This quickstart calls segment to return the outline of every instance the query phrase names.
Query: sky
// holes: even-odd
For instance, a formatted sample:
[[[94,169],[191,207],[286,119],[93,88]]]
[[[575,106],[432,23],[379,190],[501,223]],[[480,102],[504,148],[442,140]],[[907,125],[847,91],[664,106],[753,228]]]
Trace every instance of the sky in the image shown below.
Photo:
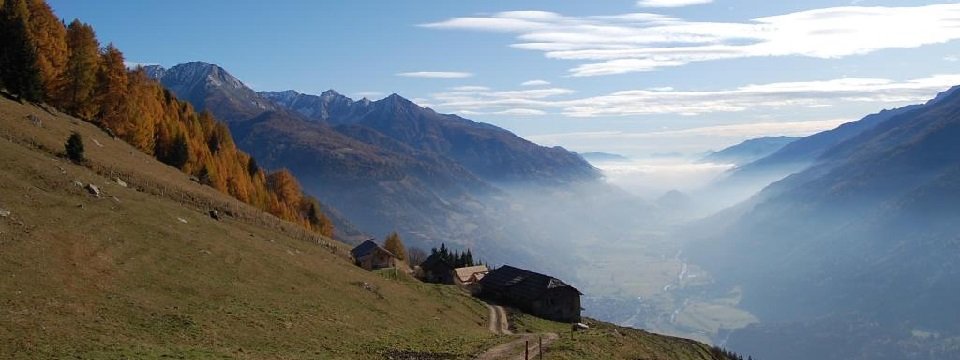
[[[67,21],[77,18],[93,25],[102,44],[114,43],[131,63],[172,65],[193,60],[218,64],[257,91],[294,90],[315,95],[330,88],[351,97],[378,99],[395,92],[435,110],[495,124],[544,145],[560,145],[575,151],[605,151],[637,157],[668,154],[696,155],[755,137],[811,134],[886,108],[919,103],[960,82],[960,5],[933,1],[810,0],[801,2],[728,0],[614,0],[590,1],[514,0],[306,1],[190,1],[48,0],[56,13]]]

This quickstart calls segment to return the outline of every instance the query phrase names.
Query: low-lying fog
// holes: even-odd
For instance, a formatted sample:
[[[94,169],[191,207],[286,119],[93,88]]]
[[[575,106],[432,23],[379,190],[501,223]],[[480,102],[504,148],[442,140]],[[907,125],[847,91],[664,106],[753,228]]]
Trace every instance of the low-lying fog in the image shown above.
[[[583,184],[547,189],[503,187],[508,194],[509,212],[503,216],[501,232],[515,251],[519,243],[531,257],[524,259],[502,259],[521,261],[535,269],[550,273],[578,287],[584,294],[585,315],[606,321],[709,342],[722,343],[725,329],[738,328],[757,321],[752,315],[737,308],[739,293],[726,291],[718,293],[709,288],[712,278],[695,264],[689,263],[681,250],[683,244],[673,233],[677,227],[704,214],[696,202],[703,198],[704,189],[735,165],[697,162],[698,158],[677,156],[641,158],[617,158],[591,161],[605,175],[605,183]]]
[[[729,164],[701,163],[692,158],[678,157],[646,158],[600,161],[590,162],[602,171],[608,182],[645,199],[654,200],[673,190],[688,194],[699,191],[736,165]]]

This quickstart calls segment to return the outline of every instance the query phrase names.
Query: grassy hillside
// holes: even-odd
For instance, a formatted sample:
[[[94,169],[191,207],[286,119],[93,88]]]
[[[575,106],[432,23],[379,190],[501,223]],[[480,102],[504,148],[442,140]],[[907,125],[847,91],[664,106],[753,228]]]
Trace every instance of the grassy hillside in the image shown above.
[[[469,354],[485,346],[492,336],[486,332],[486,307],[465,295],[435,286],[400,284],[358,269],[342,258],[336,245],[327,247],[295,238],[292,226],[285,232],[232,218],[219,222],[209,218],[198,204],[227,204],[256,217],[257,211],[193,182],[177,170],[163,165],[118,140],[113,140],[89,124],[47,114],[41,109],[1,100],[0,115],[0,207],[12,213],[0,220],[0,299],[0,358],[29,358],[77,355],[84,357],[160,357],[164,355],[252,358],[368,357],[386,349],[403,348]],[[59,151],[71,130],[80,132],[86,140],[87,155],[95,168],[114,169],[130,187],[124,189],[108,178],[56,157],[47,150]],[[98,200],[72,182],[95,183],[106,193]],[[166,188],[164,197],[137,191],[137,187]],[[42,129],[33,125],[26,117],[32,113],[42,120]],[[179,198],[197,199],[181,205]]]
[[[444,358],[467,358],[507,339],[488,333],[486,306],[452,287],[429,285],[360,270],[345,259],[346,246],[304,231],[191,180],[177,169],[162,164],[121,141],[111,138],[94,126],[53,111],[0,99],[0,210],[0,239],[0,358],[228,358],[251,359],[378,358],[406,350],[440,355]],[[711,359],[702,344],[613,327],[603,327],[586,337],[558,341],[553,354],[561,358],[609,358],[617,353],[648,358]],[[78,166],[59,156],[65,140],[73,130],[84,136],[88,165]],[[545,332],[566,326],[539,320],[526,320]],[[97,199],[74,182],[98,185],[104,194]],[[221,221],[212,220],[206,212],[212,208],[231,214]]]
[[[655,334],[641,330],[622,327],[591,319],[584,319],[592,329],[571,334],[569,325],[549,321],[513,311],[510,315],[511,329],[518,333],[558,333],[560,337],[548,347],[544,355],[546,359],[591,359],[628,360],[639,359],[656,360],[679,359],[724,359],[723,355],[715,353],[710,346],[691,340]]]

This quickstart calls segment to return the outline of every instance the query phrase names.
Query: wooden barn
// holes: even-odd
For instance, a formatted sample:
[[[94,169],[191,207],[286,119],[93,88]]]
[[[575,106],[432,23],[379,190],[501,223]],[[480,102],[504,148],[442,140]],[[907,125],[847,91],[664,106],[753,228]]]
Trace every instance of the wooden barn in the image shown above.
[[[564,322],[579,322],[581,318],[580,291],[558,279],[542,274],[509,266],[503,266],[486,274],[480,281],[480,296],[498,302],[516,307],[525,312],[545,319]]]
[[[399,261],[396,256],[372,240],[367,240],[350,251],[357,265],[367,270],[372,270],[397,267]]]
[[[442,259],[439,254],[436,253],[431,255],[421,263],[420,267],[419,276],[424,282],[443,284],[454,284],[454,274],[453,276],[454,267],[446,261]]]

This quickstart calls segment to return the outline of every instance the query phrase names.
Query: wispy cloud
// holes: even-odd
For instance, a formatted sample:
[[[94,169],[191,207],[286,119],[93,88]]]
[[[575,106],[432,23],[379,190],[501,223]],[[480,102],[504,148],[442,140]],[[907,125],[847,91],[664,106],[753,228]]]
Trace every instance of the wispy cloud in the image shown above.
[[[697,62],[756,57],[801,56],[829,59],[860,55],[883,49],[915,48],[960,39],[960,4],[938,4],[912,7],[876,7],[854,6],[823,8],[754,19],[744,22],[716,22],[690,21],[651,13],[634,13],[609,16],[573,17],[542,11],[505,12],[483,17],[462,17],[421,25],[428,28],[513,33],[518,41],[510,47],[543,52],[547,58],[582,62],[570,70],[570,75],[577,77],[619,74],[654,70]],[[651,3],[670,3],[664,0],[650,0]]]
[[[160,65],[159,63],[155,62],[140,62],[124,61],[124,65],[128,68],[130,69],[134,69],[138,67],[142,67],[156,65]]]
[[[490,88],[483,86],[457,86],[459,87],[455,87],[451,88],[451,90],[456,91],[488,91],[491,89]]]
[[[385,93],[377,91],[360,91],[362,92],[358,92],[354,93],[354,96],[361,98],[368,98],[368,99],[380,97],[384,95],[385,95]]]
[[[561,88],[539,88],[534,89],[511,91],[475,90],[453,89],[449,91],[431,94],[431,102],[444,109],[454,110],[461,113],[468,111],[467,115],[488,114],[498,114],[507,115],[506,111],[513,109],[531,109],[545,113],[545,109],[558,107],[555,102],[549,99],[559,96],[573,94],[573,90]]]
[[[405,77],[418,78],[445,79],[471,78],[474,74],[467,72],[457,72],[435,71],[420,71],[418,72],[409,72],[399,73],[395,76]]]
[[[546,86],[551,84],[549,81],[536,79],[538,80],[532,80],[526,81],[520,84],[522,86]]]
[[[705,4],[713,2],[713,0],[640,0],[637,2],[637,6],[642,7],[680,7],[694,5]]]
[[[592,132],[578,132],[547,134],[528,136],[532,140],[551,144],[556,143],[563,143],[573,139],[616,140],[668,138],[682,138],[712,136],[734,138],[748,138],[762,136],[804,136],[830,129],[832,129],[852,119],[832,119],[828,120],[822,120],[787,122],[763,122],[721,125],[672,130],[644,132],[604,131]]]
[[[486,112],[467,110],[463,110],[456,112],[462,115],[468,116],[487,115],[495,115],[516,116],[521,117],[540,116],[548,114],[546,111],[536,109],[516,108],[512,108],[498,111]]]
[[[547,111],[552,109],[570,117],[632,116],[665,114],[689,116],[716,113],[726,113],[770,109],[779,110],[829,107],[853,103],[912,103],[925,101],[937,93],[960,83],[960,74],[951,74],[899,81],[879,78],[844,78],[815,81],[753,84],[725,90],[705,91],[682,91],[671,88],[621,91],[597,96],[573,98],[574,90],[559,88],[549,88],[514,91],[450,91],[431,94],[431,102],[442,109],[455,110],[467,110],[479,113],[492,113],[515,108],[534,109]]]

